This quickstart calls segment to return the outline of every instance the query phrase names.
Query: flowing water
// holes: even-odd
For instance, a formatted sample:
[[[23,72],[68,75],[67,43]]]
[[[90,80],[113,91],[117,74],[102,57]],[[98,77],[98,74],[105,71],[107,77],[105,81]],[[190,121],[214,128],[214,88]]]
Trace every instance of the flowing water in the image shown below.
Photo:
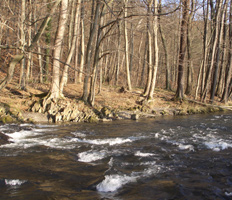
[[[0,199],[33,200],[54,199],[76,199],[80,200],[103,199],[121,200],[180,199],[194,200],[199,199],[232,199],[232,113],[225,114],[201,115],[178,117],[169,117],[153,119],[145,119],[137,121],[118,121],[94,124],[40,125],[20,124],[0,125],[0,131],[11,138],[11,144],[0,145]]]

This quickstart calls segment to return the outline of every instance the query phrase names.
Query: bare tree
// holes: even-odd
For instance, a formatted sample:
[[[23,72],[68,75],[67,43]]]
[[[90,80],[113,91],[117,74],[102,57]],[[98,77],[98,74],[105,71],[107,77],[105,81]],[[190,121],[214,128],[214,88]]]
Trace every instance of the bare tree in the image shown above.
[[[80,16],[81,0],[78,0],[77,3],[77,5],[75,7],[75,16],[74,23],[73,34],[72,39],[70,43],[71,44],[70,49],[68,55],[68,56],[65,63],[66,63],[63,70],[63,73],[60,84],[60,95],[63,95],[63,90],[64,86],[67,81],[68,77],[68,73],[69,65],[71,61],[72,57],[74,53],[76,42],[78,35],[78,29],[80,22]],[[74,2],[77,0],[73,0]],[[72,26],[71,23],[70,26]]]
[[[176,92],[175,99],[182,101],[184,98],[184,63],[186,51],[187,41],[187,31],[188,25],[187,25],[189,18],[189,10],[190,0],[183,0],[182,2],[183,6],[181,27],[180,40],[179,60],[178,73],[177,91]]]
[[[69,0],[62,0],[61,2],[60,11],[59,22],[57,32],[56,34],[55,47],[53,54],[53,75],[51,88],[50,95],[49,97],[53,99],[58,99],[60,96],[60,61],[62,44],[64,36],[65,28],[67,20],[68,1]]]
[[[222,102],[227,103],[228,101],[228,99],[231,94],[231,85],[232,81],[231,77],[232,65],[232,51],[231,53],[232,45],[232,4],[230,1],[230,6],[229,25],[229,49],[228,62],[225,73],[225,81],[223,93],[221,100]]]
[[[33,37],[31,45],[29,47],[28,46],[26,50],[29,51],[33,50],[33,49],[37,43],[39,39],[43,33],[48,23],[55,11],[57,6],[58,6],[61,0],[56,0],[54,3],[50,13],[47,14],[42,23],[38,31],[34,37]],[[0,90],[4,88],[5,86],[11,82],[12,78],[14,73],[15,67],[24,57],[24,53],[22,54],[18,54],[14,56],[13,57],[9,64],[7,72],[7,76],[6,77],[0,84]],[[7,48],[5,49],[11,48],[7,46],[3,46],[0,48]],[[15,48],[17,47],[12,47]]]

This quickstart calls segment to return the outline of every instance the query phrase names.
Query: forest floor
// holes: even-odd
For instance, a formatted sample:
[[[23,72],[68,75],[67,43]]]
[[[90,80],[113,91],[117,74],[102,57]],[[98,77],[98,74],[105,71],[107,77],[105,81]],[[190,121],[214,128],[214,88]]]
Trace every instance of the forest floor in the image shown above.
[[[143,92],[143,88],[135,88],[131,91],[120,91],[121,87],[107,85],[103,85],[101,92],[96,94],[94,107],[84,104],[81,99],[83,88],[83,84],[68,84],[64,89],[64,94],[65,98],[62,103],[68,102],[68,104],[79,104],[78,107],[73,106],[71,109],[75,108],[75,111],[84,113],[85,117],[83,117],[82,121],[88,121],[86,117],[93,115],[97,110],[98,114],[97,118],[113,119],[117,118],[118,119],[132,118],[136,119],[142,117],[153,117],[165,115],[185,115],[199,113],[205,113],[231,109],[232,102],[229,102],[226,109],[224,109],[225,104],[221,104],[216,98],[213,105],[207,104],[203,104],[190,101],[195,99],[191,96],[187,96],[185,102],[173,101],[175,93],[172,91],[165,90],[157,87],[154,92],[154,97],[152,101],[146,102],[141,95]],[[41,121],[45,121],[49,120],[43,116],[43,120],[38,116],[38,118],[33,117],[41,111],[30,112],[33,110],[32,105],[41,100],[41,97],[35,97],[40,95],[38,94],[48,93],[51,84],[40,84],[38,81],[30,82],[27,87],[27,91],[20,90],[18,82],[19,72],[19,68],[16,68],[15,75],[11,83],[1,90],[0,95],[0,122],[7,122],[12,120],[6,120],[8,114],[20,121],[26,121],[26,118],[32,118],[34,122]],[[6,69],[2,66],[0,73],[0,80],[4,79],[6,75]],[[103,115],[98,115],[103,110]],[[64,121],[62,116],[59,121]],[[26,112],[28,116],[24,116]],[[24,112],[24,115],[20,114]],[[92,112],[88,111],[92,110]],[[46,112],[42,112],[42,114]]]
[[[213,106],[209,105],[203,105],[189,101],[178,102],[172,101],[175,94],[174,92],[162,89],[156,88],[154,94],[154,98],[152,101],[144,103],[144,97],[141,96],[143,90],[139,88],[135,88],[131,91],[125,91],[121,92],[119,87],[115,87],[104,84],[100,94],[96,94],[95,103],[94,107],[100,110],[105,107],[110,110],[117,110],[117,112],[122,114],[120,118],[132,118],[132,115],[137,115],[140,117],[153,117],[165,115],[185,115],[199,113],[204,113],[213,112],[217,111],[222,110],[223,104],[216,100]],[[14,108],[16,110],[20,110],[20,112],[27,113],[31,111],[31,107],[32,101],[39,101],[35,98],[35,94],[36,95],[48,92],[50,88],[49,84],[30,83],[27,88],[27,91],[20,90],[17,82],[14,81],[1,91],[0,96],[0,105],[4,105],[10,108]],[[83,87],[82,84],[69,84],[64,88],[64,93],[66,100],[70,100],[74,102],[80,101],[81,99]],[[0,79],[3,79],[3,74],[0,74]],[[193,99],[190,95],[187,99]],[[30,112],[30,116],[33,116],[34,114]],[[228,106],[231,106],[231,102],[229,102]],[[34,119],[34,121],[42,121]]]

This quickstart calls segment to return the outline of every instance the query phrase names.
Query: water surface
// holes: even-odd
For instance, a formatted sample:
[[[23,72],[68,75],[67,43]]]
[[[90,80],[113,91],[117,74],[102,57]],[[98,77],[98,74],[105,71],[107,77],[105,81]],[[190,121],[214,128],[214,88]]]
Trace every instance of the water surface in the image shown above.
[[[137,121],[118,121],[95,124],[41,125],[20,124],[0,125],[0,131],[11,138],[12,143],[0,146],[0,199],[76,199],[81,200],[100,199],[127,200],[172,199],[232,199],[232,114],[199,115],[180,117],[169,117],[153,119],[145,119]]]

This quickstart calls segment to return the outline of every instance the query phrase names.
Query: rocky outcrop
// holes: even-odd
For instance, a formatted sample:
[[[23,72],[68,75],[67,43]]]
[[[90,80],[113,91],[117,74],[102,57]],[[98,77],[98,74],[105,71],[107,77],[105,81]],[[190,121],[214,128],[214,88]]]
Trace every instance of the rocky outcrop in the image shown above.
[[[11,106],[7,104],[0,103],[0,122],[4,123],[21,122],[23,121],[23,117],[21,111],[18,109]]]
[[[94,122],[99,120],[99,118],[93,110],[89,107],[84,105],[84,102],[80,101],[78,102],[73,100],[67,99],[60,99],[57,101],[55,101],[51,99],[52,100],[45,101],[47,102],[41,100],[39,101],[34,102],[31,107],[31,111],[35,113],[43,113],[47,118],[48,122],[54,122],[52,123],[63,122]]]

